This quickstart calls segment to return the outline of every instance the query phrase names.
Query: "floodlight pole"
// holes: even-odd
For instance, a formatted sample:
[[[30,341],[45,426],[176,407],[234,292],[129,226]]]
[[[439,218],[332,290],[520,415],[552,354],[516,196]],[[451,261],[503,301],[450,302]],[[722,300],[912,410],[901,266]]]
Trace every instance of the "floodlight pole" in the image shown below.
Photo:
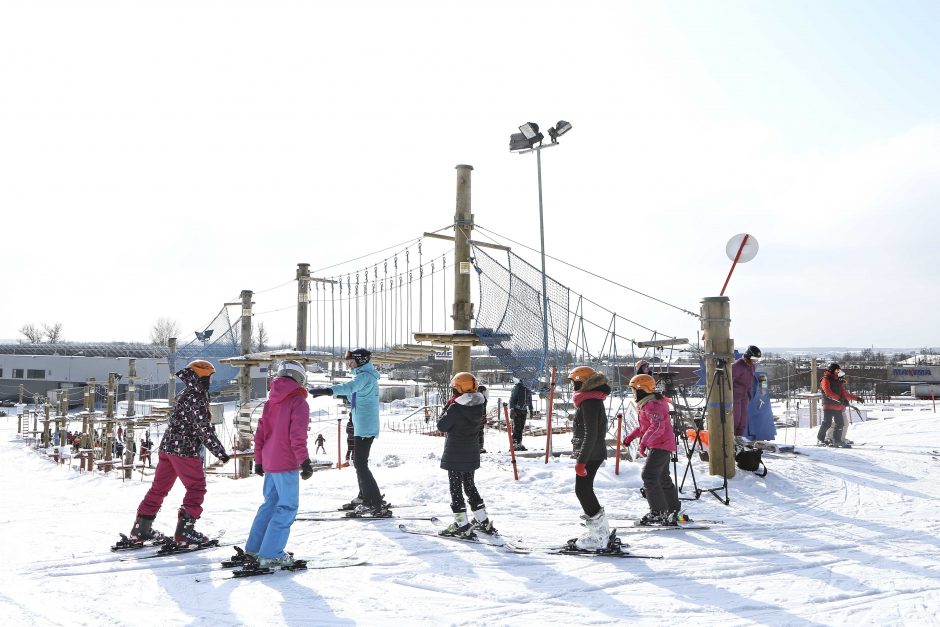
[[[535,149],[537,157],[538,187],[540,230],[541,258],[541,270],[543,301],[543,370],[547,374],[548,362],[548,334],[547,319],[548,303],[546,269],[545,253],[544,220],[541,165],[541,145]]]

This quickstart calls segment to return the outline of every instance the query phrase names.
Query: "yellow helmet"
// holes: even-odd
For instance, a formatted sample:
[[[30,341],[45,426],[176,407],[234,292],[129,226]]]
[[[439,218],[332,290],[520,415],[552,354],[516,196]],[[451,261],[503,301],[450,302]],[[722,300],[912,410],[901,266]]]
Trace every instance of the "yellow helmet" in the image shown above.
[[[584,382],[597,372],[589,366],[577,366],[568,374],[568,379],[574,382]]]
[[[453,389],[462,394],[477,391],[478,385],[477,381],[473,374],[469,372],[458,372],[452,378],[450,384]]]
[[[215,368],[210,362],[203,360],[194,360],[185,367],[195,372],[199,377],[210,376],[215,372]]]
[[[631,388],[643,390],[645,392],[651,394],[655,392],[656,384],[654,379],[651,375],[645,374],[640,374],[631,378],[629,385]]]

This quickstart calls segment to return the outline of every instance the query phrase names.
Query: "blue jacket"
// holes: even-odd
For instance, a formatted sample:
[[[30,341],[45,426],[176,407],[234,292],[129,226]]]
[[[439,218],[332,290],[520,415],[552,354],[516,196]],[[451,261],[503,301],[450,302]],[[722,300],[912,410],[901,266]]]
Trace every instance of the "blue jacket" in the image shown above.
[[[362,437],[377,437],[379,433],[379,382],[380,374],[371,363],[367,363],[362,366],[351,369],[355,379],[348,382],[332,386],[333,396],[346,396],[350,401],[355,436]]]

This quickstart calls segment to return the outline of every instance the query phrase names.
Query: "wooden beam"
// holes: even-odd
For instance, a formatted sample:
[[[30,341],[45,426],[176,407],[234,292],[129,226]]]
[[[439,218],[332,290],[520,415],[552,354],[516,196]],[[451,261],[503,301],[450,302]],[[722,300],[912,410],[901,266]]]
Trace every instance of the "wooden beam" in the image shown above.
[[[495,244],[480,242],[472,240],[469,243],[474,246],[496,249],[506,251],[511,251],[510,247]],[[456,238],[452,236],[448,236],[432,233],[425,232],[422,236],[426,237],[440,239],[450,241],[455,241]]]

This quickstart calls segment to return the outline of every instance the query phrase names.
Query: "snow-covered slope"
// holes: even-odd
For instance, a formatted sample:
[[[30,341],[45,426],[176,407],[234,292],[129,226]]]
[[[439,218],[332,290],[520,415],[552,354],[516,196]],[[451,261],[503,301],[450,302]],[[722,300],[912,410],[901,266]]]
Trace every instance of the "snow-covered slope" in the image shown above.
[[[368,558],[367,565],[240,580],[220,580],[205,568],[232,551],[228,548],[144,562],[122,561],[107,549],[129,526],[152,477],[123,482],[117,474],[88,474],[48,462],[18,440],[12,419],[0,417],[0,534],[4,567],[0,572],[0,613],[10,625],[130,625],[523,624],[819,624],[914,625],[937,624],[940,610],[939,521],[940,424],[934,412],[915,411],[878,412],[887,419],[852,425],[851,438],[862,445],[850,450],[816,449],[814,435],[805,428],[795,435],[802,454],[765,457],[770,473],[765,479],[740,471],[730,483],[730,507],[707,493],[685,503],[691,516],[725,521],[704,532],[623,532],[632,552],[663,555],[663,560],[592,558],[511,554],[492,547],[401,533],[395,521],[295,522],[288,549],[307,559],[354,550]],[[580,510],[573,492],[574,473],[571,459],[519,459],[520,480],[516,482],[505,454],[488,454],[476,482],[501,533],[542,545],[578,535]],[[420,435],[394,434],[399,443],[415,438],[413,450],[430,449],[433,454],[389,457],[387,451],[375,457],[374,470],[381,488],[392,503],[420,503],[397,514],[449,516],[447,480],[433,453],[444,441]],[[224,541],[242,543],[260,500],[261,479],[211,475],[201,530],[226,529]],[[599,471],[595,490],[608,511],[620,516],[643,514],[646,505],[639,494],[641,463],[624,462],[617,477],[611,461]],[[353,470],[322,470],[302,484],[301,511],[330,508],[355,495]],[[177,484],[157,518],[158,527],[171,532],[184,489]],[[694,464],[699,488],[720,485],[700,461]],[[492,434],[486,446],[500,448],[500,434]],[[695,494],[687,480],[685,497]]]

